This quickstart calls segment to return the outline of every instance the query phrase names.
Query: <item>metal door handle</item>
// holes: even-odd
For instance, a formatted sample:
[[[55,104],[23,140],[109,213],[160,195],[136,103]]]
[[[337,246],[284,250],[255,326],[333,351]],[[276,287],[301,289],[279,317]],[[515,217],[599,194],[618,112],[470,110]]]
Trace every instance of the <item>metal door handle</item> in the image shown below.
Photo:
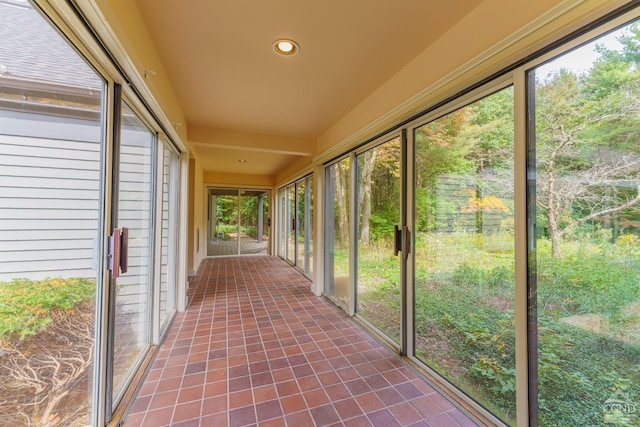
[[[128,228],[123,227],[121,231],[120,242],[120,258],[119,262],[121,274],[125,274],[128,270]]]
[[[108,268],[112,274],[112,278],[115,279],[119,277],[120,269],[120,255],[121,251],[120,230],[115,227],[112,234],[109,239],[108,264]]]
[[[411,233],[408,226],[403,227],[403,256],[406,261],[408,259],[411,246]]]

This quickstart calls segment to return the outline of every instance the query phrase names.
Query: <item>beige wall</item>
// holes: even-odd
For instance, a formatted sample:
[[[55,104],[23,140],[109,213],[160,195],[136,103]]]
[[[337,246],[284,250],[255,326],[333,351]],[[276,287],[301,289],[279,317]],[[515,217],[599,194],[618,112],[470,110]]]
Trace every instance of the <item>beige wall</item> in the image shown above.
[[[189,275],[193,274],[195,263],[195,256],[194,258],[196,244],[195,231],[195,217],[194,213],[195,199],[195,159],[189,159],[188,169],[187,202],[187,212],[188,210],[187,219],[187,270]]]
[[[260,175],[238,174],[225,173],[205,172],[204,175],[204,183],[211,186],[254,187],[265,187],[270,188],[275,185],[275,177],[268,175]]]
[[[207,245],[206,222],[207,216],[205,198],[205,191],[203,183],[203,172],[202,167],[196,159],[189,159],[188,206],[188,214],[187,269],[190,275],[196,272],[201,262],[206,256]]]
[[[201,163],[197,160],[195,160],[194,188],[193,186],[194,193],[193,197],[194,201],[193,206],[193,212],[189,214],[194,217],[194,233],[199,233],[199,247],[194,244],[194,258],[193,271],[196,272],[202,260],[206,257],[207,245],[207,235],[206,231],[207,223],[206,224],[207,218],[205,195],[205,189],[203,183],[203,169]]]
[[[292,163],[280,173],[275,177],[276,186],[280,186],[286,184],[299,177],[303,173],[311,172],[313,168],[313,162],[311,157],[301,157]]]

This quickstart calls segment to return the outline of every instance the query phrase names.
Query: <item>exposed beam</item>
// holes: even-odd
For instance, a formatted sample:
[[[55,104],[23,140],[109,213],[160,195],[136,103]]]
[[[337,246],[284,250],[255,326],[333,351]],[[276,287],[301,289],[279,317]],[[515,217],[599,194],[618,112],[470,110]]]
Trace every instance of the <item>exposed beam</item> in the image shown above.
[[[187,129],[188,135],[188,139],[192,145],[213,148],[219,148],[256,151],[302,156],[314,156],[316,148],[316,142],[314,139],[283,136],[237,131],[210,127],[189,125]]]
[[[205,171],[203,179],[204,185],[221,186],[227,186],[236,187],[240,186],[259,187],[271,188],[275,185],[275,176],[260,175],[238,174],[221,173],[210,171]]]

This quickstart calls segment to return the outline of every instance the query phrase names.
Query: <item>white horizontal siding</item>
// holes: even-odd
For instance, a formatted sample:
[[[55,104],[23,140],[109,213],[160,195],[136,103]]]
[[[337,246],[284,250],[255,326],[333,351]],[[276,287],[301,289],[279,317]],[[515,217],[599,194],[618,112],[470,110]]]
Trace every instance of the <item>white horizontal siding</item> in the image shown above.
[[[23,198],[36,199],[42,197],[67,200],[70,203],[77,199],[84,200],[92,200],[97,204],[99,191],[63,189],[48,189],[46,190],[38,188],[1,187],[0,188],[0,206],[4,206],[3,199],[19,199]],[[76,208],[72,205],[68,205],[69,210]]]
[[[49,277],[96,277],[93,268],[93,245],[98,232],[100,159],[100,144],[96,142],[83,142],[41,138],[0,135],[0,281],[7,281],[17,277],[37,280]],[[67,131],[72,132],[75,125],[70,121]]]
[[[50,220],[57,219],[84,220],[91,220],[93,225],[98,215],[98,209],[79,209],[69,212],[68,209],[49,209],[45,204],[41,204],[39,207],[30,208],[26,209],[22,208],[4,208],[0,209],[0,221],[7,220],[16,220],[20,219],[27,220]]]
[[[32,198],[3,198],[0,208],[11,209],[17,208],[23,210],[41,209],[56,210],[61,210],[68,211],[69,204],[68,200],[62,199],[40,198],[36,199]],[[96,201],[91,199],[79,200],[77,199],[73,201],[75,207],[80,210],[96,210]]]
[[[36,230],[42,232],[41,237],[48,238],[46,232],[50,230],[68,230],[71,235],[74,230],[97,230],[97,220],[63,219],[52,219],[48,220],[32,219],[2,219],[0,222],[0,232],[16,230],[32,231]]]

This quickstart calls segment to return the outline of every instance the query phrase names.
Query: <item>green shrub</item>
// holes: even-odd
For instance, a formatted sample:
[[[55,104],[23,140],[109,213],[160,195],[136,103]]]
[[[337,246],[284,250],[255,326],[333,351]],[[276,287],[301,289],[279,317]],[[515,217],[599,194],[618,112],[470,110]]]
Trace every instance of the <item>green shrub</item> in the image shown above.
[[[52,320],[50,316],[51,310],[55,308],[66,309],[71,309],[80,302],[94,296],[95,292],[95,283],[94,279],[78,278],[61,279],[57,278],[48,278],[37,281],[26,279],[14,279],[9,282],[0,282],[0,339],[14,334],[21,338],[35,334],[44,327]]]
[[[551,309],[556,315],[563,316],[585,313],[591,313],[604,314],[614,318],[619,314],[620,309],[630,302],[637,300],[640,295],[640,289],[638,285],[638,268],[611,257],[596,253],[577,253],[558,259],[548,257],[538,261],[537,289],[539,306]]]

